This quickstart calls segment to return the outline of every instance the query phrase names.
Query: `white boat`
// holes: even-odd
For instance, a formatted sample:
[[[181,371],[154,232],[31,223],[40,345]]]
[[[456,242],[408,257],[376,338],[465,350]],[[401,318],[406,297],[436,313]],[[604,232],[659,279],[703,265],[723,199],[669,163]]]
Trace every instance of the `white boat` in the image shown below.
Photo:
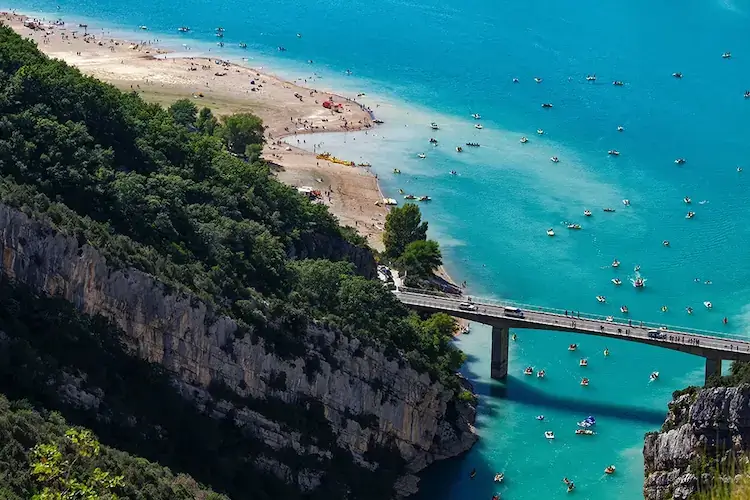
[[[619,278],[614,278],[611,280],[613,284],[617,286],[621,285],[622,282],[621,281]]]
[[[614,317],[612,316],[608,316],[605,318],[607,322],[614,322]]]
[[[585,387],[589,385],[589,379],[587,378],[582,378],[580,385]]]
[[[504,473],[497,473],[494,478],[494,482],[496,482],[501,483],[504,479]]]
[[[138,29],[143,30],[148,30],[148,27],[144,25],[142,25],[138,27],[140,28]]]
[[[573,230],[579,230],[582,228],[580,224],[576,224],[572,223],[567,225],[567,228]]]
[[[731,58],[731,52],[725,52],[722,54],[722,58],[727,59]]]
[[[744,98],[748,99],[749,97],[750,99],[750,91],[745,91],[744,94]]]
[[[618,126],[617,129],[617,131],[621,132],[624,131],[624,127],[622,126]]]
[[[592,212],[589,210],[584,210],[584,215],[588,217],[592,215]]]
[[[609,155],[618,156],[620,155],[620,152],[616,150],[609,150],[608,153]]]
[[[546,374],[545,370],[541,370],[537,372],[537,377],[540,378],[544,378]]]
[[[616,469],[614,465],[609,465],[611,466],[606,467],[604,471],[606,475],[607,474],[610,475],[615,473]]]
[[[685,218],[687,219],[691,219],[695,216],[695,212],[691,211],[690,211],[686,214]]]
[[[589,81],[596,81],[596,75],[594,74],[592,75],[587,75],[586,80]]]
[[[521,143],[524,144],[528,142],[528,139],[526,137],[522,137],[520,140]]]
[[[663,240],[662,245],[666,247],[669,247],[670,245],[670,241],[668,240]]]
[[[579,362],[579,366],[582,367],[587,367],[588,365],[587,359],[585,358],[581,358]]]
[[[742,167],[737,167],[737,171],[738,173],[743,171]]]
[[[570,344],[568,348],[568,351],[576,351],[578,346],[576,345],[578,344]]]
[[[475,113],[471,115],[474,119],[478,120],[481,119],[481,115],[477,113]]]
[[[188,27],[182,26],[184,27],[179,27],[178,30],[179,32],[186,33],[190,31],[190,28]]]
[[[691,198],[687,196],[685,196],[683,200],[685,202],[683,203],[690,204],[692,202]]]
[[[481,124],[475,124],[475,128],[480,130],[484,128],[483,127]]]
[[[559,162],[559,158],[556,156],[554,156],[550,158],[551,161],[555,163]]]
[[[544,130],[542,129],[537,129],[537,133],[538,135],[542,135],[544,134]]]
[[[555,236],[555,233],[553,229],[551,228],[546,231],[546,232],[548,236]]]
[[[534,372],[533,367],[529,366],[524,371],[524,375],[533,375]]]
[[[686,159],[684,158],[679,158],[674,160],[674,163],[678,165],[682,165],[682,164],[686,163]]]
[[[596,420],[593,416],[589,416],[582,421],[577,423],[578,426],[582,428],[588,428],[593,426],[596,424]]]
[[[606,297],[601,295],[597,295],[599,296],[596,296],[597,301],[601,303],[605,303],[606,301]]]
[[[620,262],[616,259],[612,262],[611,266],[614,268],[618,268],[620,266]]]
[[[683,76],[681,72],[676,72],[671,75],[676,78],[681,79]]]
[[[432,122],[430,126],[432,130],[439,130],[439,127],[437,123],[433,122]]]
[[[418,154],[418,156],[420,159],[424,159],[426,158],[426,154],[422,153]]]
[[[455,149],[457,153],[458,152],[459,153],[463,151],[463,148],[461,146],[457,146]]]
[[[659,372],[657,371],[655,371],[650,374],[650,381],[654,381],[658,379],[659,377]]]
[[[704,306],[708,309],[712,309],[712,303],[710,301],[706,301],[702,303],[704,304]]]
[[[576,435],[595,435],[595,433],[593,430],[589,429],[576,429],[575,432]]]
[[[542,82],[542,78],[536,77],[535,76],[534,80],[536,83],[540,83]]]
[[[603,350],[603,354],[606,358],[607,357],[611,354],[610,353],[609,349],[605,348],[604,352]]]
[[[623,86],[624,84],[624,82],[618,80],[614,80],[616,81],[613,81],[613,85],[616,86]]]
[[[545,434],[545,438],[550,439],[555,439],[554,433],[551,431],[545,431],[544,436]]]
[[[620,307],[620,309],[621,313],[626,314],[630,313],[629,312],[629,308],[628,310],[627,306],[624,305]]]
[[[634,280],[633,281],[633,286],[636,288],[644,288],[645,286],[645,279],[639,277]]]
[[[629,199],[623,199],[622,202],[624,206],[630,206],[630,202]]]
[[[543,421],[544,419],[544,415],[539,415],[534,418],[539,421]]]

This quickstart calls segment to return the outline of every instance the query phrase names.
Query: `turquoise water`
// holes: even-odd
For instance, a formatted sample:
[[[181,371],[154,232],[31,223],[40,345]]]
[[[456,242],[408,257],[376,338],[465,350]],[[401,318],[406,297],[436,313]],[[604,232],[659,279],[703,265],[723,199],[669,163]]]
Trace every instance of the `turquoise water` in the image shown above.
[[[21,11],[56,12],[66,18],[105,19],[113,29],[129,31],[144,23],[150,27],[149,37],[166,37],[179,47],[176,26],[189,25],[192,49],[237,58],[245,54],[227,46],[246,41],[251,61],[289,78],[312,77],[315,85],[348,93],[367,92],[365,100],[387,124],[368,133],[325,135],[311,139],[341,157],[372,162],[387,195],[399,198],[398,189],[432,196],[434,202],[423,207],[433,237],[440,240],[448,269],[459,280],[467,279],[472,294],[619,316],[619,305],[626,304],[636,319],[744,334],[750,312],[750,268],[744,259],[750,238],[748,199],[750,104],[741,94],[750,87],[750,5],[747,1],[627,2],[581,0],[577,2],[480,0],[458,3],[397,0],[312,3],[288,0],[247,3],[156,0],[141,2],[23,1],[12,5]],[[703,381],[701,359],[654,348],[572,334],[520,331],[511,346],[510,377],[505,385],[489,380],[489,330],[477,324],[458,343],[470,357],[465,369],[480,393],[479,444],[463,458],[438,465],[424,476],[422,497],[443,499],[488,498],[496,491],[509,500],[565,497],[563,476],[576,480],[578,499],[630,500],[641,497],[643,434],[660,426],[672,390]],[[574,436],[575,423],[591,413],[597,417],[597,436]],[[640,265],[648,287],[638,294],[626,281],[636,263]],[[217,25],[226,28],[226,50],[214,46],[213,30]],[[526,365],[548,370],[544,381],[520,374]],[[483,145],[458,155],[453,148],[471,140]],[[568,232],[560,223],[566,220],[582,223],[583,231]],[[686,220],[685,194],[693,199],[694,220]],[[491,480],[496,471],[506,472],[506,482],[498,488]],[[482,113],[484,130],[474,130],[473,112]],[[617,465],[617,474],[607,478],[602,471],[609,463]],[[592,383],[587,389],[578,384],[584,370]],[[558,439],[548,443],[543,431],[554,430]],[[579,356],[589,357],[589,368],[578,368]],[[662,372],[657,383],[647,381],[652,370]],[[566,352],[571,342],[580,343],[579,353]],[[625,283],[618,289],[609,282],[616,275]],[[432,135],[441,141],[436,149],[426,142]],[[681,168],[672,163],[677,156],[688,160]],[[606,305],[594,300],[599,293],[609,297]],[[545,236],[549,226],[558,231],[555,239]],[[700,305],[707,299],[715,304],[711,312]],[[623,263],[619,270],[609,267],[615,257]],[[720,58],[724,50],[734,53],[730,61]],[[439,132],[428,129],[431,121],[441,124]],[[604,206],[616,207],[617,213],[601,213]],[[554,109],[542,110],[541,102],[553,102]],[[608,149],[620,150],[620,157],[608,157]],[[684,72],[682,81],[669,76],[676,71]],[[689,304],[696,309],[691,317],[683,311]],[[613,352],[608,359],[601,354],[606,345]],[[590,219],[582,216],[586,207],[595,213]],[[473,467],[479,472],[473,481],[467,477]],[[596,72],[596,84],[584,79]],[[696,277],[714,284],[694,283]]]

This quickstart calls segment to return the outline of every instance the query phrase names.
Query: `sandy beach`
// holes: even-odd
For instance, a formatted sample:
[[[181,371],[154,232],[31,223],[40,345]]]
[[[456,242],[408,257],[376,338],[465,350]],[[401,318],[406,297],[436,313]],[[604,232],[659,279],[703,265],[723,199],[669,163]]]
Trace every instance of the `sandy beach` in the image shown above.
[[[319,132],[337,132],[362,130],[373,126],[371,114],[358,103],[338,95],[300,86],[254,69],[203,55],[199,57],[178,57],[159,47],[157,41],[131,41],[112,38],[107,31],[90,26],[60,25],[18,14],[2,12],[0,21],[10,26],[18,33],[36,42],[41,51],[51,57],[60,59],[90,75],[124,90],[138,92],[145,100],[168,106],[177,99],[189,98],[199,107],[207,106],[218,116],[239,112],[251,112],[261,117],[266,127],[267,146],[264,151],[264,158],[274,164],[274,174],[283,182],[296,187],[308,186],[325,193],[322,200],[343,225],[355,227],[375,249],[382,249],[382,231],[387,208],[375,204],[383,198],[375,176],[364,167],[353,167],[316,158],[315,154],[286,144],[282,139],[297,136],[301,145],[306,144],[304,134]],[[335,110],[323,107],[327,100]]]

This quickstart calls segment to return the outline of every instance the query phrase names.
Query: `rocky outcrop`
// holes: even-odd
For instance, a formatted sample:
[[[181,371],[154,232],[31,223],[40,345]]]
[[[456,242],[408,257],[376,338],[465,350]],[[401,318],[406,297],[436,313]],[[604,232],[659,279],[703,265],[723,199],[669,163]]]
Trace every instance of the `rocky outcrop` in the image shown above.
[[[112,269],[96,249],[60,233],[48,225],[30,219],[23,213],[0,203],[0,247],[3,274],[43,292],[64,297],[85,314],[100,314],[112,320],[124,333],[128,347],[141,358],[163,365],[173,376],[180,393],[205,408],[208,404],[217,415],[232,415],[236,423],[274,450],[294,449],[298,454],[315,457],[329,457],[335,448],[349,451],[355,462],[370,469],[379,467],[375,451],[395,448],[406,463],[406,474],[396,484],[396,494],[411,494],[417,489],[414,474],[434,461],[454,456],[470,448],[477,438],[472,427],[475,411],[470,405],[456,403],[452,393],[427,375],[411,369],[403,359],[389,358],[381,351],[316,324],[308,329],[305,340],[308,350],[304,358],[282,360],[252,335],[241,335],[235,321],[193,296],[173,290],[142,271]],[[263,413],[263,404],[248,404],[270,399],[297,406],[319,409],[332,430],[332,442],[313,441],[288,424]],[[305,489],[315,489],[326,469],[293,469],[271,456],[258,456],[255,465]],[[73,379],[66,390],[68,397],[88,406],[97,404],[98,394],[83,394]],[[216,386],[222,388],[221,396],[217,396]]]
[[[643,451],[645,466],[644,498],[648,500],[677,499],[689,499],[700,490],[709,488],[718,481],[731,481],[734,471],[742,470],[747,450],[750,445],[750,384],[736,387],[722,387],[690,390],[678,393],[669,405],[669,412],[660,432],[647,434]]]

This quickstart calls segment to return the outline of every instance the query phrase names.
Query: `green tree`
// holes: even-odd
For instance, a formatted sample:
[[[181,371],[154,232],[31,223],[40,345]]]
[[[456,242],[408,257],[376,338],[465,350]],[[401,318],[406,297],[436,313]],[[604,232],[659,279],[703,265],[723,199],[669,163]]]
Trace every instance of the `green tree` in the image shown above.
[[[205,107],[201,109],[195,122],[198,129],[201,133],[208,135],[213,135],[219,127],[218,121],[209,108]]]
[[[104,471],[95,464],[100,453],[100,444],[90,430],[70,428],[65,434],[66,440],[63,451],[56,443],[38,444],[32,450],[32,473],[44,489],[33,496],[33,500],[75,500],[79,499],[92,500],[106,499],[117,500],[118,496],[112,491],[122,484],[123,476],[116,476]]]
[[[385,253],[389,258],[396,259],[401,256],[408,244],[417,241],[426,239],[426,234],[428,227],[427,222],[422,222],[420,209],[417,205],[409,203],[401,207],[396,207],[392,209],[386,217],[385,229],[383,237],[385,248]]]
[[[264,129],[261,118],[245,112],[223,117],[223,126],[220,131],[220,135],[224,140],[228,150],[236,154],[245,155],[249,147],[262,145]]]
[[[397,267],[401,270],[405,272],[407,277],[428,278],[442,263],[442,258],[438,243],[433,240],[419,240],[411,242],[407,245],[404,251],[397,261]]]
[[[169,111],[176,123],[184,126],[195,125],[198,113],[197,107],[193,102],[188,99],[180,99],[172,104],[169,108]]]

